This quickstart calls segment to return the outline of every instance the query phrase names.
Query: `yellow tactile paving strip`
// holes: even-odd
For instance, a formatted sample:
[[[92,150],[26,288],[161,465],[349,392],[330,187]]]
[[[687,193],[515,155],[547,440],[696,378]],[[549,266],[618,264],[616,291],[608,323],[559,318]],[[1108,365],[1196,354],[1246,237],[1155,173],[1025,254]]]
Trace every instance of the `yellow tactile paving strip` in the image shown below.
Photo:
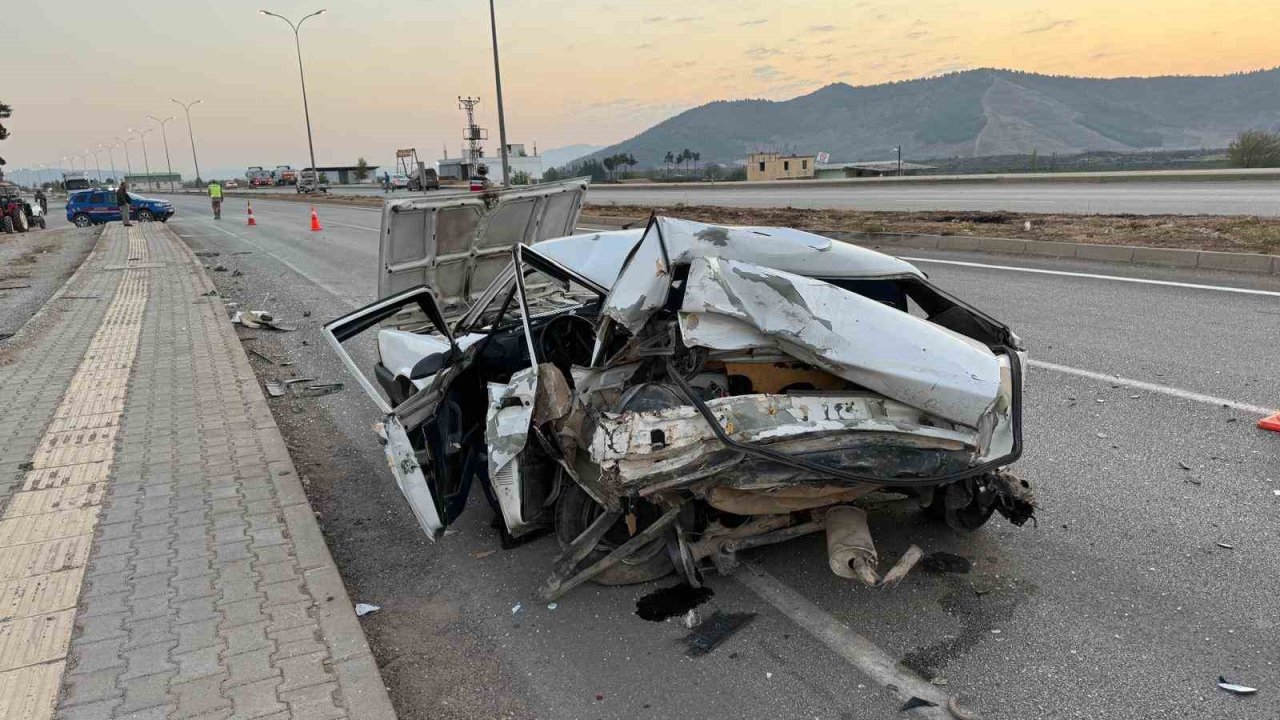
[[[115,295],[34,456],[19,491],[12,496],[0,518],[0,719],[40,720],[52,717],[74,623],[75,610],[110,468],[148,293],[146,270],[124,270]],[[129,229],[112,224],[106,231],[114,243],[128,237],[130,266],[147,262],[147,243],[139,228]]]

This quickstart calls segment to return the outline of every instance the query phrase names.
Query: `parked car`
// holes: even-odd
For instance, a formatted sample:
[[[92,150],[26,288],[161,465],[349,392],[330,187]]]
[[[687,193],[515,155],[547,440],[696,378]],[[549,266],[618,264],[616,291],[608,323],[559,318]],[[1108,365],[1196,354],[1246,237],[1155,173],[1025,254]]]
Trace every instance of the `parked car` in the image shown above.
[[[553,528],[563,549],[541,594],[552,599],[588,580],[610,585],[643,582],[677,571],[696,585],[707,570],[729,571],[741,550],[826,531],[832,571],[874,585],[882,585],[865,513],[852,503],[873,491],[914,496],[926,513],[959,530],[976,530],[997,511],[1019,526],[1034,516],[1030,488],[1006,469],[1022,452],[1022,389],[1025,352],[1011,329],[935,287],[917,267],[891,256],[791,228],[722,226],[655,216],[641,229],[573,235],[588,181],[581,179],[486,194],[387,201],[382,215],[378,301],[324,326],[330,345],[385,416],[377,429],[393,474],[424,532],[434,540],[463,512],[471,486],[479,485],[500,520],[505,543]],[[361,368],[343,344],[376,327],[377,362]]]
[[[66,219],[78,227],[86,227],[96,224],[121,220],[121,214],[116,202],[116,190],[112,188],[77,191],[69,195],[66,207]],[[131,219],[143,222],[156,221],[164,222],[174,215],[175,209],[169,200],[148,198],[129,192]]]
[[[222,184],[223,189],[229,190],[232,189],[239,189],[240,185],[237,180],[229,180]]]
[[[408,176],[401,174],[391,175],[390,181],[391,189],[395,190],[398,189],[408,189],[410,182]]]

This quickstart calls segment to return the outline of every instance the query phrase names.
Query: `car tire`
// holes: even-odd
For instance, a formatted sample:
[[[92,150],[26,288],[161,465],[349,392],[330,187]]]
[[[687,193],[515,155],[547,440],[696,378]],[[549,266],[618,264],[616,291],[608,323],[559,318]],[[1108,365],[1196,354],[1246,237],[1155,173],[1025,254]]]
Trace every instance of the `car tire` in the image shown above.
[[[11,234],[15,232],[15,228],[14,223],[12,217],[5,215],[2,222],[3,231],[8,234]]]
[[[675,567],[666,549],[666,536],[661,536],[635,554],[634,560],[621,562],[591,579],[595,583],[608,586],[638,584],[659,579],[671,573]],[[561,547],[566,548],[605,510],[571,479],[564,477],[562,481],[562,490],[556,504],[555,531]],[[579,568],[585,568],[605,557],[619,543],[610,541],[610,536],[620,531],[626,533],[624,521],[620,519],[618,524],[592,552],[579,564]]]
[[[136,212],[136,218],[138,222],[151,222],[155,221],[155,216],[150,210],[142,209]]]
[[[72,222],[76,227],[83,228],[90,227],[93,223],[89,215],[85,213],[77,213],[72,218]]]
[[[24,233],[30,229],[30,224],[24,212],[20,211],[15,214],[14,225],[17,232]]]
[[[46,219],[42,216],[36,219],[36,223],[41,230],[46,229],[47,225]]]

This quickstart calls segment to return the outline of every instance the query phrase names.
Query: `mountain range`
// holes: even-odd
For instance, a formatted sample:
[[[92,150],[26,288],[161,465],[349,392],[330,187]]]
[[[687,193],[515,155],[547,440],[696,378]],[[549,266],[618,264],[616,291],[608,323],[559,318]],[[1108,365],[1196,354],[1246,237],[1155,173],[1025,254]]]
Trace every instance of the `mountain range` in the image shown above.
[[[1240,131],[1251,128],[1280,129],[1280,68],[1221,76],[1178,76],[1105,79],[1053,76],[999,69],[978,69],[921,79],[858,87],[837,83],[786,101],[752,100],[716,101],[682,112],[629,139],[592,154],[598,158],[621,152],[633,154],[642,167],[660,167],[666,152],[688,148],[700,152],[702,162],[734,163],[757,149],[807,154],[828,151],[833,162],[892,158],[900,144],[904,157],[919,160],[1038,152],[1041,156],[1099,150],[1120,151],[1225,147]]]

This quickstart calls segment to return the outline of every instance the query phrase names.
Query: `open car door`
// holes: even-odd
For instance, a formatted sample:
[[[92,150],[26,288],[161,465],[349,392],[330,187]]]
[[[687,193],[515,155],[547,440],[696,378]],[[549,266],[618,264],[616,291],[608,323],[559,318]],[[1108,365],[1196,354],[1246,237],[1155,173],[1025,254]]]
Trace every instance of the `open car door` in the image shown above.
[[[450,323],[462,315],[511,261],[510,250],[514,244],[529,245],[538,241],[573,235],[590,178],[576,179],[496,191],[388,201],[383,208],[380,238],[378,296],[384,298],[405,290],[425,285],[433,290],[441,311]],[[424,319],[412,309],[404,315],[393,319],[397,326],[420,324]]]
[[[447,463],[462,461],[441,450],[440,443],[427,441],[425,431],[414,443],[406,429],[427,425],[427,419],[439,419],[440,401],[450,382],[457,350],[445,320],[430,289],[425,287],[417,287],[378,301],[324,325],[322,332],[351,374],[383,413],[384,418],[378,429],[391,471],[423,530],[433,540],[440,536],[448,522],[462,510],[450,505],[449,499],[458,495],[458,488],[449,486],[450,479],[458,477],[460,473],[448,472]],[[430,324],[424,329],[440,340],[440,357],[430,358],[439,368],[432,385],[393,407],[362,371],[342,343],[408,309],[410,308]],[[439,427],[442,423],[430,423],[431,427]]]

